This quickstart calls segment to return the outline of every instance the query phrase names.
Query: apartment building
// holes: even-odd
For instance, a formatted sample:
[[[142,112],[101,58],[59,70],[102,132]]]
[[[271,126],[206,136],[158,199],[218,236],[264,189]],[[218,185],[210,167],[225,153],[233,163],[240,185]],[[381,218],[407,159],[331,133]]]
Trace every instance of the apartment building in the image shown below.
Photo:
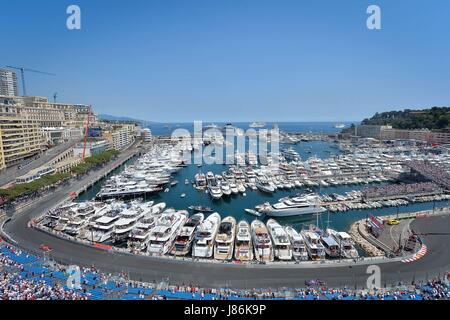
[[[38,121],[24,117],[20,112],[22,110],[9,100],[0,99],[0,170],[22,162],[24,160],[32,157],[40,153],[44,144],[42,130]]]
[[[109,141],[114,149],[118,150],[122,150],[133,143],[137,134],[137,126],[133,124],[124,124],[122,125],[116,125],[109,129],[102,132],[103,138]]]
[[[16,73],[13,71],[8,70],[4,69],[0,69],[0,95],[11,96],[18,96],[18,92],[17,77]]]

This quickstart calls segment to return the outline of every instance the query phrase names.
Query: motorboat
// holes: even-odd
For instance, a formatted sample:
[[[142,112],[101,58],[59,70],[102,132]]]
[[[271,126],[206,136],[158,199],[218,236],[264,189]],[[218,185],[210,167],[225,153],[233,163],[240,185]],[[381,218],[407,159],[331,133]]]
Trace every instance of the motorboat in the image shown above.
[[[269,219],[266,224],[268,230],[272,238],[274,253],[275,258],[279,260],[287,261],[292,260],[292,252],[291,243],[288,235],[285,230],[278,222],[273,219]]]
[[[259,220],[254,220],[251,224],[251,229],[252,239],[254,247],[255,257],[257,261],[262,262],[270,262],[274,260],[274,255],[271,238],[269,234],[268,230],[264,223]]]
[[[234,243],[235,239],[236,225],[236,221],[234,217],[228,216],[221,221],[215,240],[214,258],[218,260],[231,260],[233,257]]]
[[[354,259],[358,258],[359,254],[356,248],[355,248],[353,240],[349,234],[345,232],[339,232],[332,229],[327,229],[326,232],[332,236],[336,241],[337,242],[340,249],[340,253],[343,258]]]
[[[317,205],[318,201],[318,196],[314,195],[305,195],[307,196],[289,198],[289,197],[280,199],[278,203],[271,205],[270,203],[266,203],[257,207],[258,211],[265,213],[268,217],[280,217],[295,216],[311,214],[317,214],[326,211],[324,207]]]
[[[175,240],[174,245],[170,253],[177,256],[186,256],[190,252],[194,238],[196,229],[204,220],[204,213],[197,213],[190,217],[182,227],[178,235]]]
[[[309,230],[303,230],[302,229],[301,234],[305,240],[305,242],[309,257],[314,261],[321,261],[325,260],[325,252],[324,247],[321,242],[320,239],[320,234],[319,236],[316,232]]]
[[[301,234],[296,231],[293,227],[289,226],[285,227],[285,229],[287,234],[288,234],[290,241],[292,245],[292,251],[294,260],[299,261],[304,261],[308,260],[308,253],[306,247],[305,241]]]
[[[192,248],[192,257],[201,258],[211,258],[214,252],[214,248],[215,238],[218,231],[219,226],[221,219],[220,215],[216,212],[206,218],[197,228],[195,235],[194,242]]]
[[[179,211],[174,211],[176,212],[162,213],[157,222],[155,226],[152,230],[149,239],[147,247],[147,252],[152,255],[163,255],[167,253],[171,250],[174,241],[180,229],[185,222],[187,218],[187,213]]]
[[[237,225],[236,232],[235,247],[235,251],[234,255],[235,259],[242,262],[249,261],[253,261],[253,247],[251,234],[251,230],[250,226],[248,222],[242,219]]]

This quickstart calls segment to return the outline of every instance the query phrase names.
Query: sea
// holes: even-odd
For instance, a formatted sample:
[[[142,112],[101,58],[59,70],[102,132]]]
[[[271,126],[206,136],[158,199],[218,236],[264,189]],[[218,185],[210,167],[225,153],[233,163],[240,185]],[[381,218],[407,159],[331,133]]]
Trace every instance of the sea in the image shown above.
[[[278,190],[272,194],[268,194],[258,191],[246,190],[246,195],[233,195],[217,200],[212,200],[210,196],[203,191],[199,191],[193,188],[191,184],[185,185],[185,180],[193,181],[196,173],[211,171],[216,174],[220,174],[227,169],[226,165],[217,164],[198,166],[193,164],[182,169],[172,177],[179,183],[169,188],[169,193],[162,192],[157,195],[147,197],[146,201],[164,202],[170,207],[181,210],[193,205],[199,205],[211,207],[217,212],[221,214],[222,218],[230,215],[235,217],[237,221],[242,220],[253,221],[255,217],[245,213],[244,209],[254,207],[265,202],[277,202],[280,198],[310,192],[305,188],[300,188],[288,190]],[[368,210],[353,210],[345,212],[331,213],[325,212],[318,216],[313,215],[283,218],[278,218],[279,223],[283,225],[290,225],[298,229],[305,228],[312,224],[317,224],[324,229],[328,227],[341,231],[347,231],[353,222],[367,217],[370,215],[379,216],[398,213],[415,212],[427,209],[445,207],[450,205],[449,201],[432,203],[418,203],[396,208],[387,208]],[[338,156],[340,152],[335,143],[326,141],[302,142],[292,146],[304,160],[312,156],[323,158]],[[278,123],[279,128],[284,132],[322,133],[331,134],[342,130],[334,128],[335,123],[325,122],[309,123],[301,122],[299,123]],[[167,135],[176,128],[183,128],[190,131],[194,128],[192,124],[173,123],[175,124],[157,124],[150,126],[153,135]],[[322,187],[313,188],[313,192],[321,194],[330,194],[334,193],[341,194],[353,190],[358,190],[368,185],[342,185],[344,186]],[[100,190],[105,177],[81,195],[77,201],[84,201],[93,199]],[[121,167],[115,170],[110,175],[116,174],[137,159],[131,159]],[[244,129],[248,128],[249,123],[232,123],[237,127]],[[348,126],[352,122],[342,122]],[[214,123],[220,126],[226,123]],[[180,197],[183,193],[186,197]]]

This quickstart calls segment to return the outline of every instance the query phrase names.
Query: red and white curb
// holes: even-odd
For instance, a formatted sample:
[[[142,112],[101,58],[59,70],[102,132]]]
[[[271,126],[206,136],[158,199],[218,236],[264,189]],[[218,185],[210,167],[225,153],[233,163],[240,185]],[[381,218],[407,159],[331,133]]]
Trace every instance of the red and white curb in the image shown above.
[[[426,245],[422,245],[421,249],[415,254],[410,258],[402,260],[403,263],[410,263],[418,260],[422,258],[427,252],[427,247]]]

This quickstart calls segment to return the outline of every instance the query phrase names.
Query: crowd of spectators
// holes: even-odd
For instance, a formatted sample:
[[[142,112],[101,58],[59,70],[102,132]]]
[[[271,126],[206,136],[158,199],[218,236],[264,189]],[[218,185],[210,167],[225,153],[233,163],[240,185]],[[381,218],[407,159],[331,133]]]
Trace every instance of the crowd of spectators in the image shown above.
[[[15,261],[16,256],[26,260],[33,257],[22,251],[4,243],[0,243],[0,249],[7,248],[9,256],[0,251],[0,300],[73,300],[102,299],[120,299],[134,292],[133,299],[142,300],[146,299],[161,300],[171,299],[220,300],[239,300],[274,299],[321,300],[443,300],[450,299],[450,291],[448,283],[449,276],[439,279],[435,279],[424,284],[417,284],[406,286],[402,285],[395,288],[381,289],[373,291],[348,289],[347,287],[337,288],[327,288],[325,284],[298,289],[291,289],[287,288],[275,290],[269,289],[237,290],[227,288],[211,289],[190,285],[177,286],[166,283],[145,283],[133,281],[128,281],[125,273],[115,275],[104,273],[93,267],[80,269],[82,276],[81,287],[78,291],[70,289],[65,285],[66,277],[63,281],[55,275],[59,273],[67,274],[67,266],[55,264],[40,274],[30,274],[27,264]],[[43,262],[31,259],[33,266]],[[100,292],[109,292],[104,295]]]
[[[441,191],[440,187],[436,184],[432,182],[420,182],[422,183],[402,184],[392,184],[380,186],[370,187],[364,188],[362,191],[363,197],[367,199],[374,198],[378,198],[389,197],[394,195],[396,196],[419,195],[425,193],[437,192]]]
[[[431,163],[432,162],[426,161],[413,160],[407,162],[407,165],[413,170],[417,172],[426,178],[444,187],[450,191],[450,174],[443,166]]]

